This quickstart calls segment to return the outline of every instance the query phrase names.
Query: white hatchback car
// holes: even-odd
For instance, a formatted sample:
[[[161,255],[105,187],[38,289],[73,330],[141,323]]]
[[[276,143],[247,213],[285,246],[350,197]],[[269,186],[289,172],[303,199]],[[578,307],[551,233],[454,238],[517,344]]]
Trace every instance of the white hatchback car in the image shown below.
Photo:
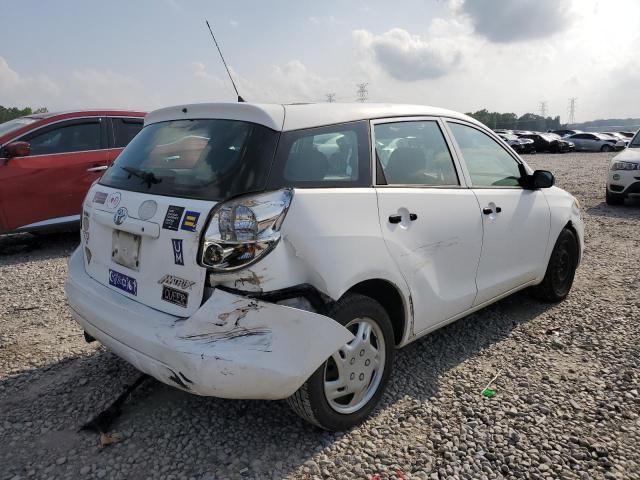
[[[470,117],[450,111],[422,106],[361,104],[263,105],[241,103],[184,105],[150,112],[141,131],[88,194],[83,204],[81,245],[71,257],[66,291],[73,314],[89,340],[96,339],[140,370],[165,383],[195,394],[240,399],[286,399],[299,415],[324,429],[341,430],[363,421],[379,401],[391,373],[395,349],[518,290],[534,285],[544,301],[561,301],[569,292],[583,247],[583,226],[576,198],[553,185],[552,173],[532,170],[490,130]]]
[[[640,131],[638,131],[632,139],[627,149],[618,154],[611,160],[608,175],[606,191],[606,202],[610,205],[622,205],[627,197],[640,198]]]

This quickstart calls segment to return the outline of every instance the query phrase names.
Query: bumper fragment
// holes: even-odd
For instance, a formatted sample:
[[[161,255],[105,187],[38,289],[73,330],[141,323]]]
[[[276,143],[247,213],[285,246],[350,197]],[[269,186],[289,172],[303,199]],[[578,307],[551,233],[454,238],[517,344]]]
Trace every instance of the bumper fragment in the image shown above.
[[[189,318],[176,317],[153,309],[117,293],[92,279],[85,271],[81,251],[76,249],[69,262],[69,274],[66,285],[67,298],[74,318],[86,332],[141,371],[149,374],[165,383],[199,395],[244,399],[281,399],[292,395],[326,359],[341,346],[353,338],[351,333],[331,318],[311,312],[245,297],[218,290]]]

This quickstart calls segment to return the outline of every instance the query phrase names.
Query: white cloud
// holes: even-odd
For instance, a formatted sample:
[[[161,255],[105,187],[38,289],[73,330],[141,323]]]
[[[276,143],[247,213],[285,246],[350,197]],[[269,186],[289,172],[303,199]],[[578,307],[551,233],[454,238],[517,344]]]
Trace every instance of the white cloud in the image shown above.
[[[60,87],[46,75],[25,76],[20,74],[11,68],[5,58],[0,57],[0,104],[7,106],[28,106],[37,107],[49,105],[52,99],[57,99],[61,93]]]
[[[565,30],[572,23],[571,0],[512,0],[500,2],[493,0],[451,0],[450,5],[454,11],[465,16],[473,25],[477,34],[481,35],[494,42],[502,43],[517,42],[548,37]]]
[[[456,42],[434,36],[428,39],[417,35],[413,35],[401,28],[394,28],[381,35],[376,35],[366,30],[354,30],[353,36],[357,46],[366,60],[373,61],[388,74],[396,79],[404,81],[414,81],[441,77],[454,70],[460,65],[462,58],[462,53]],[[446,28],[445,22],[440,22],[432,28],[437,31]]]
[[[85,105],[96,106],[129,107],[139,108],[142,103],[149,103],[144,99],[149,98],[141,81],[128,76],[109,70],[100,70],[93,68],[88,68],[72,72],[71,76],[70,85],[74,94],[74,105],[79,106]]]

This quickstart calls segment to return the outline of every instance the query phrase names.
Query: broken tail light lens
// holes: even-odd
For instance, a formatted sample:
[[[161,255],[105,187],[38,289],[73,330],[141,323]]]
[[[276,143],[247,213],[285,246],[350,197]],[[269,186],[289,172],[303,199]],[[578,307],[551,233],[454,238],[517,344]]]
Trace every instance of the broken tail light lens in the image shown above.
[[[216,205],[212,211],[202,239],[199,258],[200,265],[216,272],[229,272],[245,268],[267,255],[277,244],[280,238],[280,229],[293,197],[293,189],[285,189],[277,191],[244,196]]]

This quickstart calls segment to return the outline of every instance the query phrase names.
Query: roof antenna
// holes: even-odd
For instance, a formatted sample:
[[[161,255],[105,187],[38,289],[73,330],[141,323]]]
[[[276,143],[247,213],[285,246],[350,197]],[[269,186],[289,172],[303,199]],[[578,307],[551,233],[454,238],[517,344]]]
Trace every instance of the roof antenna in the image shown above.
[[[208,20],[205,20],[207,26],[209,30],[216,47],[219,53],[225,68],[227,72],[232,84],[237,95],[237,102],[246,102],[240,95],[233,79],[230,73],[229,69],[223,56],[220,48],[216,40]]]

